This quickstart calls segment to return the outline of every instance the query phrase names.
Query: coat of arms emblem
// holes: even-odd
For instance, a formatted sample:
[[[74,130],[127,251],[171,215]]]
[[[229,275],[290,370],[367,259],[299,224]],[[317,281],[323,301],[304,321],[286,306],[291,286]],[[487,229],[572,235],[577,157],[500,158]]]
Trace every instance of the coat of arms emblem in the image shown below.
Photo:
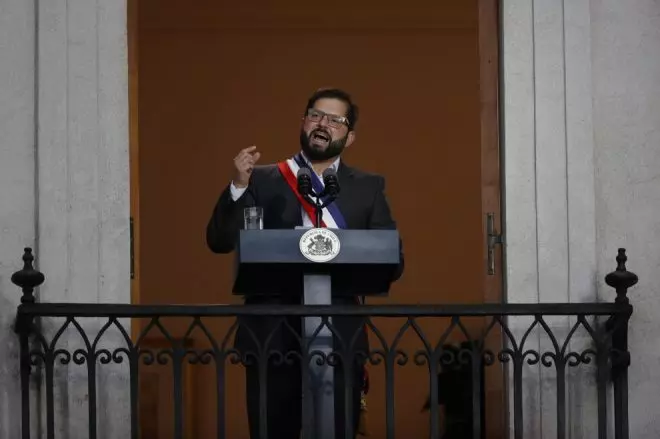
[[[340,246],[340,242],[336,234],[327,228],[312,228],[302,235],[299,244],[301,253],[308,259],[314,262],[326,262],[331,260],[339,254]]]

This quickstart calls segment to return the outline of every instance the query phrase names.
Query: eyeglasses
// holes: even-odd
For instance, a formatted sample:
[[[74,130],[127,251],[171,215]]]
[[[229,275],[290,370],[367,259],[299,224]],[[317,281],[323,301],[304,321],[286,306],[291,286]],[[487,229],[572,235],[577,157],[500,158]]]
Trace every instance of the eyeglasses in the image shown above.
[[[343,125],[348,126],[348,121],[347,117],[330,114],[324,112],[313,108],[309,108],[306,113],[306,117],[309,121],[314,122],[320,122],[323,118],[323,117],[327,116],[328,124],[331,127],[335,128],[339,128]]]

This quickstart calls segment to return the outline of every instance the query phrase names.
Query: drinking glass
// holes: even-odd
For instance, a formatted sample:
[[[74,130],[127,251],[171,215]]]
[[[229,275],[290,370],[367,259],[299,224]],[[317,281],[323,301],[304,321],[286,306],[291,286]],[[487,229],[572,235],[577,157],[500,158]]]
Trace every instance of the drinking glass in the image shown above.
[[[254,206],[256,207],[248,207],[244,209],[244,229],[249,230],[263,230],[263,208]]]

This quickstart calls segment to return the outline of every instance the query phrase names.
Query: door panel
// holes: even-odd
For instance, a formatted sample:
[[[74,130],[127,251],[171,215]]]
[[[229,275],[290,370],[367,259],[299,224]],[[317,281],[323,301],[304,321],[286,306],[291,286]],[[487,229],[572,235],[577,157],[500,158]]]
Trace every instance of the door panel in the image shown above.
[[[140,303],[241,303],[241,299],[230,294],[232,256],[212,255],[205,246],[205,226],[215,201],[230,179],[232,159],[239,149],[256,143],[262,154],[261,163],[271,163],[293,155],[298,149],[299,122],[308,96],[320,86],[337,86],[350,91],[361,109],[356,141],[345,153],[347,163],[386,176],[387,194],[403,239],[407,270],[387,298],[369,299],[369,303],[478,303],[501,300],[499,258],[496,276],[486,276],[485,211],[499,215],[499,164],[497,136],[496,49],[489,41],[496,36],[496,27],[479,27],[485,17],[493,18],[495,10],[485,11],[482,2],[417,2],[417,8],[380,5],[376,10],[363,7],[330,17],[325,9],[302,2],[283,3],[276,9],[249,7],[205,0],[183,10],[177,1],[140,1],[138,46],[140,55],[139,117]],[[410,357],[408,364],[396,370],[397,436],[422,438],[428,429],[428,413],[420,412],[429,391],[426,366],[416,366]],[[196,375],[194,421],[200,438],[215,435],[215,407],[211,371],[209,376]],[[247,437],[242,372],[232,366],[228,382],[228,438]],[[384,371],[382,365],[370,367],[369,423],[372,437],[384,437]],[[421,327],[436,340],[449,322],[423,321]],[[488,379],[489,401],[501,398],[500,372]],[[391,341],[402,323],[376,320],[376,324]],[[411,353],[422,345],[411,332],[403,338],[401,348]],[[221,337],[230,322],[209,323]],[[465,322],[476,331],[483,322]],[[501,406],[488,415],[492,426],[491,416],[499,417]]]

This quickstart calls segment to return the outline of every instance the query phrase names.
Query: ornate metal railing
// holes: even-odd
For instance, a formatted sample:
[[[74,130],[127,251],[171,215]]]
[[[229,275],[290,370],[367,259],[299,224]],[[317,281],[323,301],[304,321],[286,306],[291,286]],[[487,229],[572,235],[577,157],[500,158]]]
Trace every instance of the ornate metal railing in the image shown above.
[[[33,268],[31,249],[25,249],[23,269],[15,273],[11,280],[23,290],[15,327],[20,340],[22,438],[31,438],[32,410],[34,403],[43,410],[43,428],[47,438],[55,438],[56,399],[55,388],[59,369],[64,368],[66,377],[76,365],[86,372],[87,429],[76,437],[97,438],[99,377],[104,367],[126,367],[131,438],[146,437],[140,433],[140,370],[159,365],[171,368],[173,404],[172,437],[187,438],[184,367],[212,367],[214,380],[214,437],[227,438],[227,375],[232,367],[256,366],[263,391],[259,391],[260,437],[267,437],[266,425],[268,374],[267,364],[292,366],[327,362],[334,367],[363,367],[372,372],[369,395],[379,393],[384,402],[382,437],[395,438],[398,408],[414,406],[417,413],[425,401],[429,414],[425,437],[473,438],[505,437],[504,428],[517,439],[527,438],[524,402],[526,387],[540,371],[551,371],[556,392],[555,423],[552,428],[558,438],[567,438],[569,425],[567,389],[590,385],[587,377],[595,377],[594,428],[599,439],[607,438],[613,426],[615,439],[628,439],[627,370],[631,360],[627,345],[628,322],[633,310],[626,293],[638,278],[626,270],[625,250],[619,250],[616,270],[606,276],[606,283],[617,290],[615,303],[436,305],[291,306],[285,305],[204,306],[37,303],[32,291],[44,281],[44,276]],[[308,343],[294,323],[307,316],[319,316],[338,341],[333,353],[310,352]],[[395,376],[408,366],[416,367],[408,382],[424,382],[423,401],[404,401],[395,397]],[[350,318],[358,322],[356,331],[367,331],[370,341],[368,352],[355,349],[356,332],[351,338],[338,332],[333,319]],[[247,351],[234,348],[233,337],[241,325],[254,346]],[[269,347],[276,332],[298,345],[285,351],[275,351]],[[251,317],[271,320],[271,331],[265,338],[250,327]],[[352,419],[354,400],[345,397],[342,417]],[[345,421],[341,433],[353,438],[357,424]],[[488,423],[494,419],[512,424],[495,428]],[[356,385],[351,379],[342,381],[347,393]],[[159,346],[147,343],[156,333],[162,342]],[[608,418],[608,403],[613,402],[614,419]],[[303,408],[302,423],[308,422],[308,407]],[[489,402],[487,394],[506,397]],[[33,395],[37,386],[41,397]],[[584,368],[580,375],[572,372]],[[380,374],[382,382],[373,377]]]

